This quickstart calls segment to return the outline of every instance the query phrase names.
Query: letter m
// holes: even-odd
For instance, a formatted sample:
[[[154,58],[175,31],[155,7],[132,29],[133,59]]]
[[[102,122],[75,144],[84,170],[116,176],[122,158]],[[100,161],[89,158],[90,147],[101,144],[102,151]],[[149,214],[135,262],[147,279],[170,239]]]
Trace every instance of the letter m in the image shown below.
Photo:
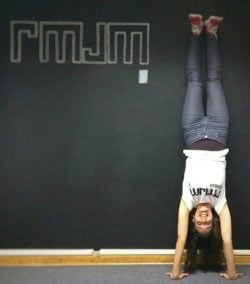
[[[82,56],[83,34],[83,22],[71,22],[61,21],[63,22],[55,21],[40,21],[39,50],[39,61],[47,64],[50,60],[52,56],[56,63],[66,63],[66,58],[70,59],[72,63],[82,63]]]
[[[149,65],[149,35],[150,27],[148,23],[109,23],[107,26],[107,37],[108,57],[108,63],[112,64],[116,64],[119,57],[124,64],[133,64],[135,60],[134,58],[134,54],[138,54],[137,62],[142,65]]]

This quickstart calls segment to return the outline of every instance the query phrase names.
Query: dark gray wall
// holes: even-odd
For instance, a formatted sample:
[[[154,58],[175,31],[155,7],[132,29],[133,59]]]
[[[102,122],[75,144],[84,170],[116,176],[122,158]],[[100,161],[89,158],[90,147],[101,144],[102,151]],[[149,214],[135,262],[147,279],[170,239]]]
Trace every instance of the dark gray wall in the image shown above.
[[[250,83],[249,79],[250,65],[250,48],[249,1],[221,0],[212,1],[122,0],[99,1],[95,0],[11,1],[3,0],[1,4],[0,30],[1,34],[0,47],[0,205],[0,248],[174,248],[176,235],[177,208],[181,192],[181,186],[184,167],[184,158],[182,152],[184,146],[180,122],[181,113],[185,90],[185,66],[189,29],[187,14],[191,12],[200,12],[206,17],[212,14],[224,16],[225,20],[220,30],[220,42],[223,65],[223,78],[231,116],[231,125],[229,143],[227,194],[232,213],[235,248],[250,249],[249,228],[250,173],[249,169]],[[11,50],[10,22],[14,20],[31,21],[40,26],[41,21],[79,21],[84,23],[84,47],[96,48],[96,23],[148,23],[150,27],[149,62],[145,65],[140,64],[138,44],[134,48],[135,56],[132,64],[124,64],[120,54],[117,64],[74,64],[68,56],[65,63],[56,63],[52,47],[48,64],[39,61],[39,37],[23,40],[22,60],[19,64],[10,60]],[[149,70],[149,84],[138,84],[138,72],[141,68]],[[120,42],[118,49],[121,55],[122,46]]]

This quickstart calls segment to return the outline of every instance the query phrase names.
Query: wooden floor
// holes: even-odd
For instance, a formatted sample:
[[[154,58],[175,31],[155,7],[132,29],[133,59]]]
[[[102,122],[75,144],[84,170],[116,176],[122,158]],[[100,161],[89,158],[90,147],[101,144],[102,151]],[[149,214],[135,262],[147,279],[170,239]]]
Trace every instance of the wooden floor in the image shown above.
[[[161,265],[168,264],[172,264],[174,255],[124,255],[96,255],[82,256],[78,255],[64,256],[63,255],[57,256],[41,256],[0,256],[0,266],[4,267],[9,266],[71,266],[94,265],[128,265],[135,264],[139,265],[152,264],[157,264]],[[239,265],[250,265],[250,255],[235,255],[235,263]]]

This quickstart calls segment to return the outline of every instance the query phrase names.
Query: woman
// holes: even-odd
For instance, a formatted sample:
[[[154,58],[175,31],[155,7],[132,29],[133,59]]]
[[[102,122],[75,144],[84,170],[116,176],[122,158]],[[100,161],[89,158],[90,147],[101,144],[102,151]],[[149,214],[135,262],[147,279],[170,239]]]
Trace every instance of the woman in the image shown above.
[[[212,16],[204,23],[200,14],[189,14],[192,32],[187,63],[187,88],[184,105],[182,120],[185,140],[187,148],[184,152],[187,158],[183,184],[182,196],[179,207],[178,220],[178,235],[172,272],[167,273],[171,279],[181,279],[197,268],[205,270],[220,270],[224,257],[227,267],[227,271],[219,275],[228,279],[236,279],[242,274],[236,273],[233,253],[231,219],[229,208],[227,204],[225,192],[225,182],[226,156],[228,152],[226,145],[228,133],[228,110],[221,81],[221,67],[217,43],[217,29],[224,18]],[[206,48],[207,70],[206,90],[207,94],[206,111],[203,106],[203,86],[201,76],[201,45],[203,26],[206,31]],[[185,272],[181,272],[181,261],[185,245],[187,250],[185,265]]]

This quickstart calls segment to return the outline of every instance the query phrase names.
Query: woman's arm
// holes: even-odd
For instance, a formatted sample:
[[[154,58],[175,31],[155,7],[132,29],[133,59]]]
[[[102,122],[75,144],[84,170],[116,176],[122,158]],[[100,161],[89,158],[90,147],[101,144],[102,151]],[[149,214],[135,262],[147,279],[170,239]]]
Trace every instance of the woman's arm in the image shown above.
[[[226,204],[222,210],[221,214],[220,215],[220,220],[221,232],[223,243],[224,253],[227,266],[227,273],[221,273],[220,275],[228,279],[237,279],[241,274],[236,272],[235,267],[234,257],[232,239],[232,231],[231,216],[229,208],[227,204]]]
[[[174,262],[172,272],[168,273],[167,273],[170,277],[172,279],[180,279],[186,276],[188,276],[188,273],[182,273],[181,270],[181,262],[184,249],[187,237],[188,227],[189,211],[183,200],[180,201],[180,202],[178,214],[178,223],[177,232],[178,236],[177,238],[175,254],[174,258]]]

